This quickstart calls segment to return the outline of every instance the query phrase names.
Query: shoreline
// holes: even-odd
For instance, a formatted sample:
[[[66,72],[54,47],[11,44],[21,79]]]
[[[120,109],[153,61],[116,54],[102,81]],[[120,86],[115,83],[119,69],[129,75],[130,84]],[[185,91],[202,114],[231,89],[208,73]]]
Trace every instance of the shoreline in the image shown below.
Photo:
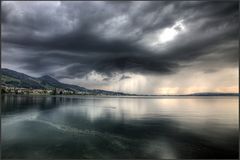
[[[115,95],[66,95],[58,95],[40,94],[5,94],[1,94],[1,96],[15,96],[32,97],[60,97],[58,98],[65,97],[83,98],[131,98],[148,99],[168,99],[183,98],[209,98],[226,97],[224,98],[238,97],[240,96],[239,94],[235,95],[123,95],[119,96]]]

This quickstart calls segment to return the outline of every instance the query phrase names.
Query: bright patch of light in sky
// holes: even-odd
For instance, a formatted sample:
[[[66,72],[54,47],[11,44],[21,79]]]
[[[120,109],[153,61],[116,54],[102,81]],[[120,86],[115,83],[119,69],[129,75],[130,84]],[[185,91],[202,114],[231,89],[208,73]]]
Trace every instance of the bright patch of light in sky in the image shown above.
[[[164,29],[160,34],[159,37],[159,42],[161,43],[165,43],[169,41],[171,41],[178,35],[180,31],[184,30],[185,28],[183,24],[183,20],[176,22],[172,27]]]

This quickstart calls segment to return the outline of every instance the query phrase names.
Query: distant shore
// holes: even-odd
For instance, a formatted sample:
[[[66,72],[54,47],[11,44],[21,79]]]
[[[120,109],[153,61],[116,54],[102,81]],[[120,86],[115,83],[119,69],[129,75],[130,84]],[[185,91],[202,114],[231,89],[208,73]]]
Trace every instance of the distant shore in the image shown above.
[[[48,96],[61,95],[67,96],[65,95],[84,96],[97,96],[104,97],[102,96],[113,97],[170,97],[195,96],[239,96],[240,94],[238,93],[230,93],[212,92],[206,92],[187,94],[158,94],[160,95],[154,94],[139,94],[127,93],[117,92],[98,90],[88,91],[77,91],[66,89],[55,88],[47,89],[41,89],[27,88],[11,87],[5,86],[1,86],[1,94],[16,95],[44,95]]]
[[[1,93],[1,95],[5,95],[20,96],[44,96],[57,97],[61,97],[66,96],[66,97],[70,96],[85,97],[110,97],[108,98],[115,97],[133,97],[131,98],[137,97],[135,98],[144,97],[152,98],[161,97],[234,97],[232,96],[236,97],[240,96],[240,94],[235,93],[229,94],[211,94],[207,95],[203,94],[195,94],[177,95],[130,95],[132,94],[126,95],[109,95],[87,94],[55,94],[25,94],[7,93]]]

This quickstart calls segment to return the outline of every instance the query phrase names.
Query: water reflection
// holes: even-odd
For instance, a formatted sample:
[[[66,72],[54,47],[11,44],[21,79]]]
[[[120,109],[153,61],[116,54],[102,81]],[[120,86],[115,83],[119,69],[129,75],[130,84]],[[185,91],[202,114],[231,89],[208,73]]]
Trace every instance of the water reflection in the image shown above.
[[[74,96],[68,97],[21,96],[2,96],[1,106],[2,106],[2,158],[237,158],[238,154],[238,99],[235,97],[210,97],[200,98],[196,97],[188,98],[143,98],[109,98],[87,97],[78,97]]]

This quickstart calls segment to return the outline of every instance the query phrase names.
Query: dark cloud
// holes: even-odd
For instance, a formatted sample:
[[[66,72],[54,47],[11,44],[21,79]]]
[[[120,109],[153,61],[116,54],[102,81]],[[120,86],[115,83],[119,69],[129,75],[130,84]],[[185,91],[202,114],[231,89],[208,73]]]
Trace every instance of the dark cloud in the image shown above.
[[[208,69],[208,73],[218,69],[221,62],[223,68],[232,64],[237,65],[238,49],[236,41],[238,40],[238,2],[142,2],[66,2],[3,2],[2,7],[2,32],[3,54],[3,64],[13,63],[26,70],[43,74],[53,74],[57,77],[62,78],[67,78],[82,77],[93,71],[111,77],[118,73],[124,74],[126,72],[146,74],[173,74],[179,70],[187,64],[191,63],[190,67],[194,67],[194,61],[200,61],[204,65],[211,63],[216,64],[217,68]],[[166,44],[160,44],[151,48],[148,43],[155,38],[145,38],[154,35],[167,28],[171,27],[180,20],[184,20],[182,21],[188,31],[184,32],[182,26],[176,25],[174,29],[180,33],[173,41]],[[9,53],[9,48],[15,48],[15,53]],[[131,77],[125,76],[123,79]],[[11,54],[13,58],[11,61]]]
[[[206,73],[214,73],[218,71],[214,69],[209,68],[211,69],[207,69],[203,72]]]
[[[132,77],[128,76],[122,75],[120,79],[120,80],[129,79]]]
[[[108,81],[112,78],[103,78],[103,81]]]

